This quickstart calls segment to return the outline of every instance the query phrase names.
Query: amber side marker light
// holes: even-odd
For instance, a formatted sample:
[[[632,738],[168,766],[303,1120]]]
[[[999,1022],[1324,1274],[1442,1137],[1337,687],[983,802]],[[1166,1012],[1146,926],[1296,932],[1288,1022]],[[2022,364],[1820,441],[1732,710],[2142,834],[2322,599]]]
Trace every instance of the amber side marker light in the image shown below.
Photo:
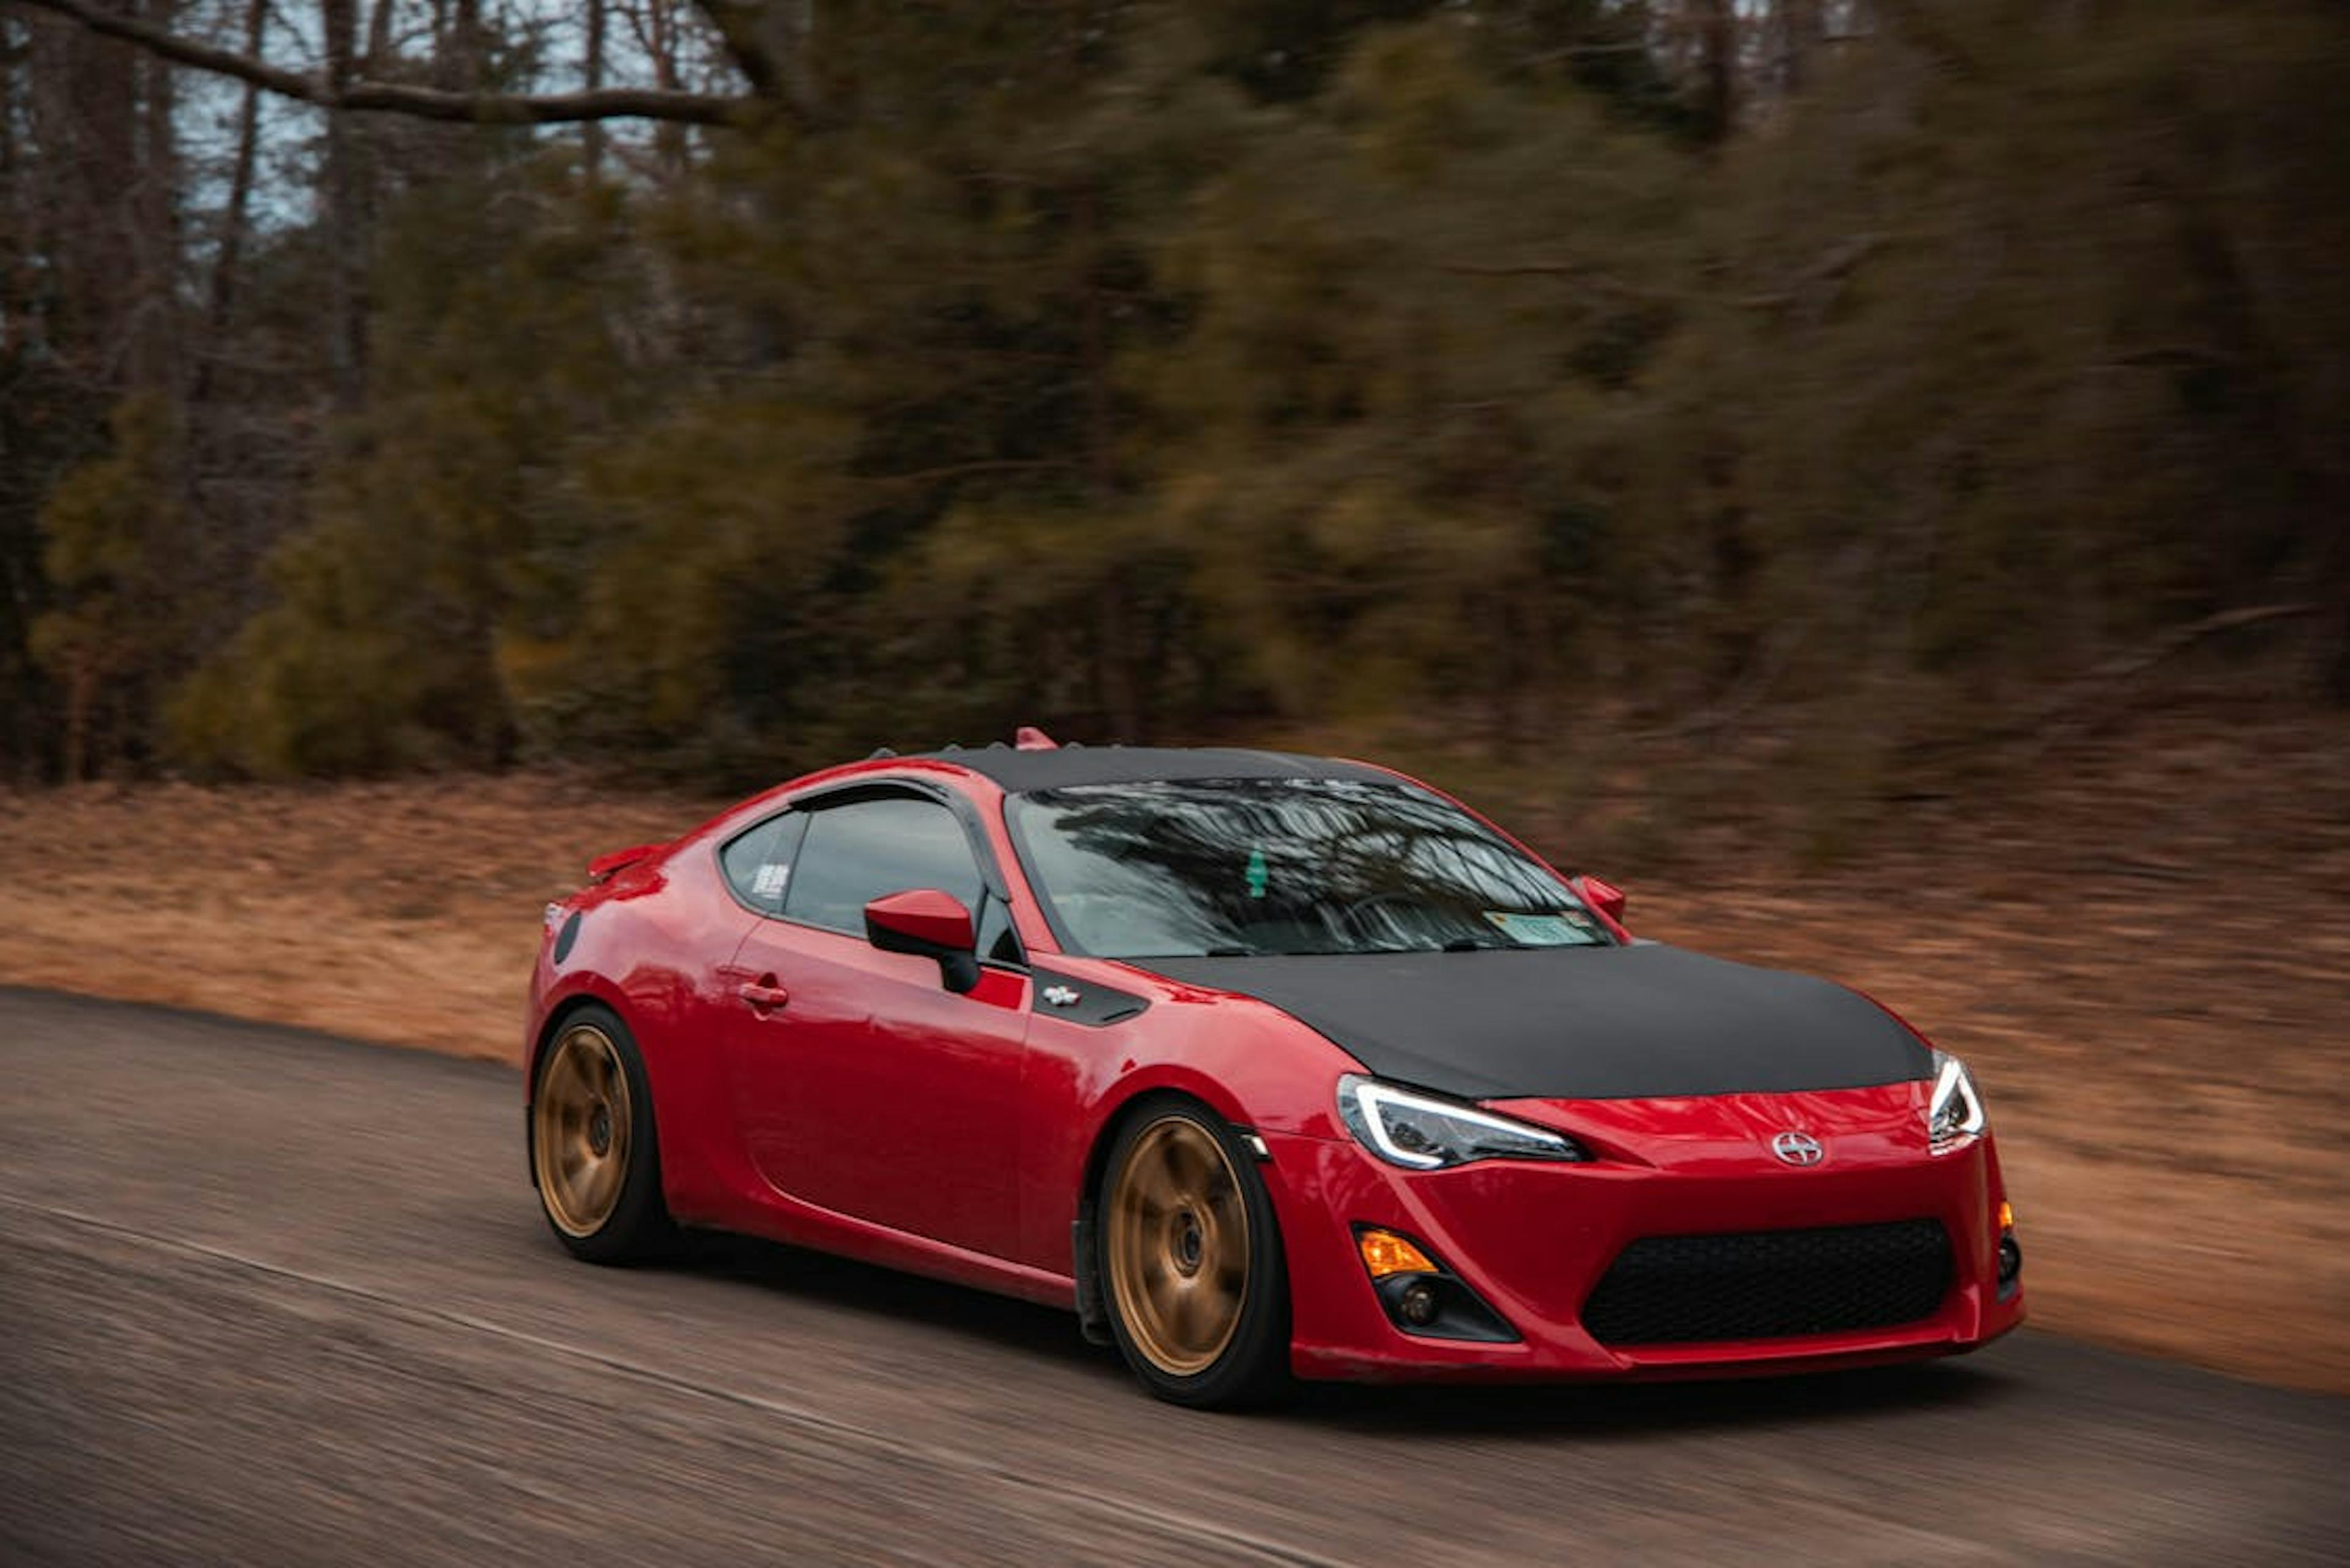
[[[1436,1273],[1436,1265],[1410,1241],[1391,1231],[1371,1229],[1358,1233],[1358,1247],[1366,1268],[1375,1280],[1401,1273]]]
[[[2014,1218],[2012,1203],[2002,1200],[1998,1209],[1998,1230],[1995,1251],[1995,1275],[1999,1300],[2005,1301],[2012,1298],[2018,1288],[2022,1260],[2020,1247],[2014,1233]]]

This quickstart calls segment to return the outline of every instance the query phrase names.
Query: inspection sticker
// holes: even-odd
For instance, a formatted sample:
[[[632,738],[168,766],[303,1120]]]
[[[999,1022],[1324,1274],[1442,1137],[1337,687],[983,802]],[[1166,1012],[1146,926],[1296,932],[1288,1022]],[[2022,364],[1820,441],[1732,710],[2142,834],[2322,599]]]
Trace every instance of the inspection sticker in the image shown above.
[[[1523,913],[1486,910],[1483,918],[1518,944],[1534,947],[1579,945],[1592,940],[1588,924],[1565,914]]]

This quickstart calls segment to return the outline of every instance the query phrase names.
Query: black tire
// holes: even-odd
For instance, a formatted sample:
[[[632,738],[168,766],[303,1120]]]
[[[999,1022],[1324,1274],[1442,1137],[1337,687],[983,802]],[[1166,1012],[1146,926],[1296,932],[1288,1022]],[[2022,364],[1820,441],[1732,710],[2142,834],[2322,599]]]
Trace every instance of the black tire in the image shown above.
[[[654,1109],[648,1079],[631,1033],[615,1012],[600,1004],[587,1004],[565,1016],[534,1064],[528,1136],[532,1177],[548,1225],[563,1246],[578,1259],[600,1264],[627,1264],[656,1260],[671,1252],[679,1235],[663,1201]],[[601,1170],[592,1186],[567,1173],[567,1148],[573,1158],[592,1163],[618,1156],[618,1170]],[[604,1111],[600,1127],[594,1116],[597,1106]]]
[[[1211,1108],[1182,1096],[1160,1095],[1140,1100],[1124,1118],[1103,1168],[1095,1207],[1093,1269],[1114,1340],[1131,1371],[1151,1394],[1173,1403],[1199,1408],[1242,1408],[1271,1402],[1288,1391],[1291,1321],[1284,1251],[1271,1201],[1253,1155],[1229,1124]],[[1238,1288],[1214,1291],[1217,1302],[1237,1297],[1237,1309],[1224,1332],[1180,1334],[1170,1329],[1181,1314],[1164,1309],[1166,1289],[1143,1283],[1147,1270],[1135,1267],[1135,1247],[1181,1274],[1188,1254],[1191,1274],[1169,1283],[1185,1292],[1226,1255],[1235,1230],[1242,1231],[1245,1270]],[[1206,1180],[1197,1185],[1206,1214],[1207,1243],[1199,1240],[1203,1222],[1185,1210],[1152,1210],[1134,1189],[1149,1174],[1137,1168],[1139,1158],[1159,1166],[1180,1144],[1183,1159],[1203,1159],[1209,1144],[1222,1156],[1220,1168],[1209,1162]]]

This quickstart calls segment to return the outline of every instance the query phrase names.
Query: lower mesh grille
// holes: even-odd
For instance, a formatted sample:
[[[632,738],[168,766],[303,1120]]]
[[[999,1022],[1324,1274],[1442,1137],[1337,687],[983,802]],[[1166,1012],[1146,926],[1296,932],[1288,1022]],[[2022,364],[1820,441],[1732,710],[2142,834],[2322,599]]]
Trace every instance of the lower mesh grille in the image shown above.
[[[1894,1326],[1925,1319],[1939,1308],[1952,1282],[1952,1260],[1947,1233],[1938,1220],[1918,1220],[1870,1225],[1702,1236],[1651,1237],[1635,1241],[1623,1251],[1587,1300],[1582,1314],[1585,1326],[1602,1345],[1632,1345],[1770,1338]]]

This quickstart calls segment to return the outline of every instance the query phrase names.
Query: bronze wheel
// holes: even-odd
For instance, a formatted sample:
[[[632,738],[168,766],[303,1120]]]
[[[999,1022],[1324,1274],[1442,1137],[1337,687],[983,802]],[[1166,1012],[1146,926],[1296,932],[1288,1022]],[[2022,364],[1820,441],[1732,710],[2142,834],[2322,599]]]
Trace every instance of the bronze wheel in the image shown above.
[[[534,1101],[533,1152],[539,1189],[550,1221],[567,1237],[583,1239],[596,1235],[610,1220],[627,1185],[636,1123],[629,1078],[612,1036],[592,1021],[572,1023],[548,1051]]]
[[[1253,1262],[1249,1206],[1230,1156],[1210,1130],[1190,1116],[1166,1115],[1149,1123],[1132,1139],[1109,1187],[1105,1253],[1114,1305],[1138,1354],[1170,1377],[1191,1377],[1214,1366],[1231,1344],[1241,1323]]]

